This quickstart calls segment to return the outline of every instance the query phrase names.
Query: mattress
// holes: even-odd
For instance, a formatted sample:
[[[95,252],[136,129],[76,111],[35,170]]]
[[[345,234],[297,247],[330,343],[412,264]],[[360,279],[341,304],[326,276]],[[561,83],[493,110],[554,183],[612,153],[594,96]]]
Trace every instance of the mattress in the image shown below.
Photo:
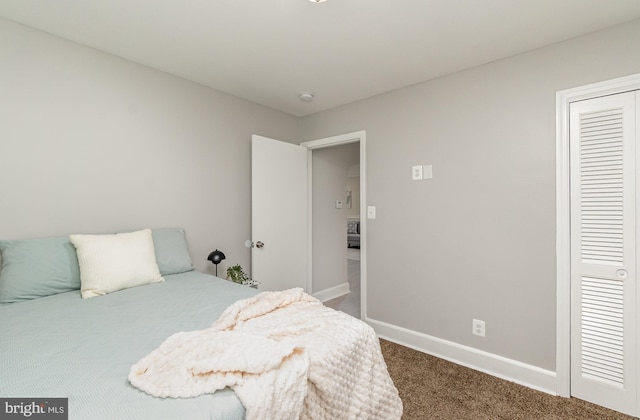
[[[104,296],[82,300],[78,290],[27,301],[0,306],[0,397],[7,398],[69,398],[69,419],[175,419],[243,419],[245,411],[237,396],[229,389],[191,399],[164,399],[152,397],[131,386],[126,379],[131,366],[154,349],[173,333],[206,328],[214,322],[227,306],[236,301],[255,295],[257,290],[194,271],[165,276],[166,282],[126,289]]]

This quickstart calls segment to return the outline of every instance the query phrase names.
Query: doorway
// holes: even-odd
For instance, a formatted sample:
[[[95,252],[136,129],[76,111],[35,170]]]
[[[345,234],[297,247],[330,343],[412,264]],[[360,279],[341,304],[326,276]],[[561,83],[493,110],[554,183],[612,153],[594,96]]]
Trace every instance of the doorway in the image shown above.
[[[365,160],[366,136],[364,131],[352,133],[307,142],[300,144],[308,149],[309,210],[308,251],[309,271],[307,278],[312,279],[311,290],[320,300],[363,320],[366,315],[366,234],[365,206],[366,200],[366,164]],[[358,247],[355,246],[353,234],[348,239],[349,225],[357,222]],[[328,156],[333,158],[316,161],[314,169],[314,151],[317,156]],[[332,178],[333,182],[315,179],[319,176]],[[320,165],[325,166],[324,171],[318,171]],[[333,191],[321,193],[333,187]],[[357,189],[353,185],[354,179],[357,184]],[[333,164],[335,171],[330,170]],[[356,250],[359,258],[355,258]]]
[[[360,187],[359,164],[359,143],[355,142],[315,150],[312,154],[312,170],[313,174],[312,203],[313,293],[322,297],[325,305],[349,314],[360,319],[361,294],[360,279],[360,222],[359,205]]]

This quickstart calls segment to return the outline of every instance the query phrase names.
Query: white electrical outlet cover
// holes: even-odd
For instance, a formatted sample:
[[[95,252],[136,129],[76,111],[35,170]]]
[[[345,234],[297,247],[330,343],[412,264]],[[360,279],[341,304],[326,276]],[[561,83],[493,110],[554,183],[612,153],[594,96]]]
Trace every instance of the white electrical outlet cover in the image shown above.
[[[472,322],[472,332],[473,334],[481,337],[485,337],[485,322],[481,320],[473,319]]]
[[[423,166],[419,165],[414,165],[416,166],[412,166],[412,180],[422,180],[423,178]]]

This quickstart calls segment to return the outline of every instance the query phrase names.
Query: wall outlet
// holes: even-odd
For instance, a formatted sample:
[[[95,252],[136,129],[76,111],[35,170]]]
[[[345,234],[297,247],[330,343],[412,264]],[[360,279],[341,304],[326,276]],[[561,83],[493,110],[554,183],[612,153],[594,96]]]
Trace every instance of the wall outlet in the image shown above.
[[[478,336],[485,337],[485,322],[481,320],[473,319],[472,322],[472,332],[473,334]]]
[[[423,166],[421,165],[414,165],[416,166],[412,166],[412,179],[415,180],[422,180],[423,178]]]

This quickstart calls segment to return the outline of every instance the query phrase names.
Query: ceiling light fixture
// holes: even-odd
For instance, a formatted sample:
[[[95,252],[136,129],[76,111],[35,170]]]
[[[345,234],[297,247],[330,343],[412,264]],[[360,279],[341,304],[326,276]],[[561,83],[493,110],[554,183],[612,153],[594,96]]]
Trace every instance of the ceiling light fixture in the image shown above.
[[[299,94],[299,100],[303,102],[310,102],[313,100],[314,96],[312,93],[305,92]],[[312,0],[310,1],[314,1],[316,0]],[[325,0],[320,0],[323,1]]]
[[[316,3],[321,3],[327,1],[325,0],[310,0],[311,2]]]

